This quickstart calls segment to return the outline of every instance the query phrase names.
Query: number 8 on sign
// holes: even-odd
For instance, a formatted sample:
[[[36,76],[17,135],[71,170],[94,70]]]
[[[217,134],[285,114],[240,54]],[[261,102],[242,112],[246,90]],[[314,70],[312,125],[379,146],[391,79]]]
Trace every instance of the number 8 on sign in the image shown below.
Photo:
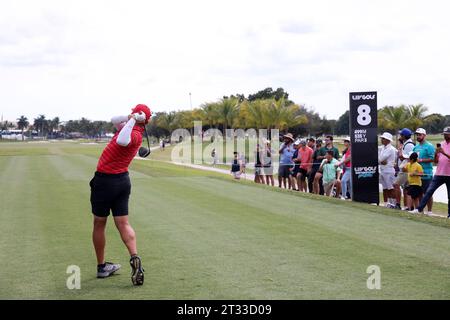
[[[371,109],[370,106],[366,105],[360,105],[357,110],[358,114],[357,120],[358,124],[362,126],[366,126],[370,124],[372,119],[371,118],[370,113]]]

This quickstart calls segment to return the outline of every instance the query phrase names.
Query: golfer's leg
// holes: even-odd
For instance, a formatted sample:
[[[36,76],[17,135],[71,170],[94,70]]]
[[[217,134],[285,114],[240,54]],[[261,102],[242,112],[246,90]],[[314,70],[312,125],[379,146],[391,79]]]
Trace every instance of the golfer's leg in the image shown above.
[[[107,221],[107,217],[98,217],[94,215],[93,229],[93,233],[92,237],[95,250],[97,259],[97,264],[103,264],[105,263],[104,252],[106,240],[105,237],[105,230]]]
[[[129,223],[127,214],[124,216],[115,216],[114,219],[115,224],[120,234],[122,240],[126,246],[129,252],[130,256],[137,255],[136,241],[136,237],[135,232]]]

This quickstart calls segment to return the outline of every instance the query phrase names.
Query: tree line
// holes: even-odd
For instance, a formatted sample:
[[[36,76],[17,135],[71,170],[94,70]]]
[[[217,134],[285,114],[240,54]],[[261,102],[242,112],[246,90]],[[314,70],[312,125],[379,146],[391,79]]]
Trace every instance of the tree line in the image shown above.
[[[107,133],[111,133],[114,127],[111,122],[105,121],[91,121],[85,118],[81,118],[80,120],[72,120],[62,123],[58,117],[51,119],[47,119],[45,115],[40,115],[36,118],[34,118],[32,124],[28,118],[23,115],[17,119],[16,128],[21,131],[22,137],[27,136],[32,136],[34,132],[40,137],[58,138],[65,137],[63,138],[72,137],[99,137]],[[6,121],[0,125],[0,130],[6,130],[13,129],[15,126],[10,122]]]
[[[233,94],[229,96],[225,96],[217,101],[204,103],[197,109],[154,113],[147,129],[150,135],[158,138],[169,137],[173,130],[183,128],[193,132],[194,121],[202,121],[203,129],[215,128],[220,130],[224,133],[229,128],[279,129],[282,133],[288,131],[297,136],[321,136],[325,134],[344,135],[349,135],[349,111],[347,111],[336,120],[330,120],[311,109],[295,103],[289,99],[289,94],[282,88],[273,89],[269,87],[247,96],[243,94]],[[407,127],[414,130],[421,126],[431,133],[440,133],[444,127],[450,126],[450,115],[443,115],[436,113],[428,114],[428,108],[422,104],[412,105],[384,106],[378,110],[378,120],[379,132],[388,131],[395,134],[402,128]],[[58,117],[51,119],[46,119],[45,115],[39,115],[31,124],[24,115],[17,119],[17,127],[23,134],[25,130],[37,132],[39,136],[69,136],[75,133],[88,137],[95,137],[114,132],[114,126],[109,121],[91,121],[85,118],[78,120],[72,120],[62,123]],[[6,121],[0,125],[2,130],[10,129],[13,124]]]

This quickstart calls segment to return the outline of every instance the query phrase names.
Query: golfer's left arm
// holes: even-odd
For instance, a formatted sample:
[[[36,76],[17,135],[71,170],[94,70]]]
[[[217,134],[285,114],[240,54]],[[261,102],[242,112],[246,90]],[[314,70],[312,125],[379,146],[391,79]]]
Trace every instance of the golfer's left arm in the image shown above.
[[[131,117],[124,126],[119,133],[119,134],[117,138],[117,144],[121,146],[125,147],[129,145],[131,141],[131,135],[133,128],[136,123],[136,119],[133,117]]]
[[[129,116],[114,116],[111,120],[111,121],[117,130],[118,130],[122,129],[125,124],[129,119]]]

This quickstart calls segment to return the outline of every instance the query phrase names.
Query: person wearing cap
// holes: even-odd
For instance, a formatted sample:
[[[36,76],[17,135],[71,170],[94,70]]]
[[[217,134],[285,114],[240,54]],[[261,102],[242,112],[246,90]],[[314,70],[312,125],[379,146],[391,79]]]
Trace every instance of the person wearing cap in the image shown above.
[[[434,161],[437,166],[436,172],[429,187],[425,192],[425,194],[421,200],[417,209],[409,212],[414,213],[422,212],[428,201],[432,196],[433,194],[441,185],[446,184],[448,199],[448,218],[450,218],[450,127],[446,127],[443,131],[444,139],[439,145],[438,143],[435,153]]]
[[[292,157],[295,150],[293,146],[294,140],[292,133],[288,133],[282,137],[284,141],[281,146],[279,150],[280,158],[279,162],[278,177],[278,181],[280,189],[283,183],[285,189],[286,188],[291,189],[292,185],[291,180],[291,169],[293,165]]]
[[[427,134],[426,130],[422,128],[418,128],[415,132],[417,143],[413,150],[415,152],[418,154],[418,163],[423,167],[424,173],[422,177],[422,187],[425,193],[426,192],[432,180],[433,176],[433,165],[435,153],[435,147],[425,139]],[[434,198],[430,197],[427,203],[428,214],[431,215],[432,213],[433,199]]]
[[[299,169],[299,175],[297,175],[297,179],[298,187],[299,191],[307,192],[307,186],[306,179],[309,175],[311,171],[312,167],[312,160],[313,152],[314,152],[312,148],[308,146],[306,140],[301,140],[300,143],[299,153],[300,159],[302,159]]]
[[[394,184],[394,187],[396,199],[396,208],[401,208],[401,196],[402,192],[401,189],[403,189],[403,198],[404,210],[411,210],[408,206],[410,198],[406,190],[408,183],[408,175],[402,170],[409,161],[409,156],[413,151],[415,144],[411,138],[412,134],[412,130],[405,128],[399,131],[399,139],[400,144],[398,150],[398,158],[397,165],[399,170]]]
[[[385,132],[380,136],[382,145],[379,149],[378,159],[379,165],[379,175],[380,183],[383,189],[383,198],[387,208],[396,208],[395,198],[394,187],[393,185],[395,181],[395,163],[397,155],[397,151],[395,147],[391,144],[393,140],[392,134]]]
[[[348,137],[344,138],[344,148],[342,160],[337,164],[343,168],[343,174],[341,179],[342,191],[342,199],[347,199],[351,198],[352,192],[351,169],[351,154],[350,139],[351,138]],[[349,194],[347,197],[347,193]]]
[[[418,158],[418,154],[412,151],[409,156],[409,161],[402,169],[403,172],[407,174],[408,184],[407,191],[411,198],[409,206],[413,206],[414,208],[418,208],[419,202],[419,197],[421,197],[423,193],[421,176],[423,175],[423,169],[421,165],[417,163]]]
[[[105,261],[105,232],[108,215],[112,212],[113,218],[122,240],[127,248],[130,255],[130,263],[132,270],[131,280],[134,285],[142,285],[144,281],[144,271],[142,267],[141,258],[137,255],[136,235],[128,220],[128,203],[131,190],[131,184],[128,171],[128,167],[138,151],[142,143],[144,128],[151,118],[151,111],[146,105],[138,104],[132,111],[131,115],[113,117],[112,122],[118,131],[104,149],[99,159],[94,177],[90,182],[91,192],[91,202],[92,212],[94,216],[92,237],[97,259],[97,278],[105,278],[110,276],[120,269],[120,265]]]

